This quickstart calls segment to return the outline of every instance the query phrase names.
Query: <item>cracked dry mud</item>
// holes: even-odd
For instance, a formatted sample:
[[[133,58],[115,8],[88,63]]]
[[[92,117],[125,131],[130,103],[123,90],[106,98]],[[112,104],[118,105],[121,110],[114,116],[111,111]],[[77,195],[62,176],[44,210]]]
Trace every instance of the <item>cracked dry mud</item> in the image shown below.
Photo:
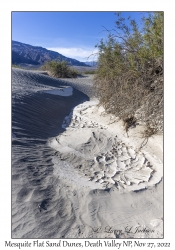
[[[137,135],[126,138],[122,131],[123,127],[118,123],[112,123],[109,116],[101,116],[102,109],[98,109],[92,89],[92,80],[90,76],[76,79],[57,79],[42,74],[26,70],[12,69],[12,191],[12,238],[46,238],[50,239],[57,238],[135,238],[163,238],[163,183],[162,179],[163,174],[162,151],[161,144],[163,137],[150,139],[147,146],[139,153],[138,148],[140,142]],[[128,226],[134,229],[141,225],[142,230],[146,227],[149,231],[154,230],[154,233],[142,233],[131,234],[125,231]],[[55,90],[58,95],[63,87],[72,87],[72,95],[64,96],[55,95]],[[110,227],[113,232],[105,232]],[[137,128],[132,130],[135,134]],[[122,234],[118,234],[120,230]]]
[[[87,107],[80,105],[76,109],[75,115],[72,113],[64,119],[62,127],[66,128],[69,125],[66,132],[57,137],[57,144],[62,146],[68,149],[64,152],[58,151],[57,155],[59,159],[72,165],[80,173],[86,177],[90,181],[99,183],[103,189],[106,188],[115,187],[120,190],[128,188],[132,186],[132,189],[137,186],[141,183],[146,185],[148,183],[155,171],[151,164],[141,151],[137,152],[132,146],[128,146],[116,136],[106,132],[107,127],[82,116],[82,114],[86,114]],[[74,133],[74,136],[77,135],[77,139],[81,137],[84,133],[89,134],[85,142],[78,143],[74,140],[72,144],[70,133]],[[64,136],[64,142],[61,141]]]

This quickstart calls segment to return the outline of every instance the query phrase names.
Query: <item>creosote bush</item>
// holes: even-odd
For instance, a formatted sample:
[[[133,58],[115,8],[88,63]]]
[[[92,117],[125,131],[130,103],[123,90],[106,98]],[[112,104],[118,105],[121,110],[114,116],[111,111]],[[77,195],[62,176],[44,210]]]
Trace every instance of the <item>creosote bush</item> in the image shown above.
[[[76,78],[78,74],[79,73],[75,70],[70,68],[65,61],[60,62],[54,61],[50,61],[48,62],[47,62],[42,66],[42,70],[44,70],[48,71],[51,76],[59,78]]]
[[[139,28],[135,20],[127,19],[123,18],[120,13],[118,15],[115,29],[109,32],[108,40],[105,43],[102,39],[97,46],[99,50],[98,68],[96,72],[95,81],[95,91],[106,111],[122,118],[124,121],[126,129],[128,130],[130,124],[134,121],[141,121],[145,124],[150,124],[155,126],[155,131],[163,129],[163,12],[156,12],[152,13],[148,13],[147,17],[142,17],[142,24]]]

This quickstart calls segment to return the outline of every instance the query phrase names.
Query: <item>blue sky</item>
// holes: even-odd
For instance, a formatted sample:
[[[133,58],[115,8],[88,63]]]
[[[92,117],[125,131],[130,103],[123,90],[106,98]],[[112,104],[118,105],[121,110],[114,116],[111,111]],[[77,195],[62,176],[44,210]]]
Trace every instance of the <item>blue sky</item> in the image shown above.
[[[87,57],[96,52],[95,45],[99,42],[101,38],[105,38],[107,34],[102,26],[106,27],[107,29],[111,29],[115,28],[115,23],[116,17],[115,12],[106,12],[101,12],[12,12],[12,40],[21,42],[36,46],[40,46],[51,50],[56,51],[68,57],[76,59],[80,61],[87,61]],[[139,22],[141,16],[140,12],[123,12],[122,15],[126,17],[129,15],[137,21]],[[88,60],[90,61],[95,59],[92,55]]]

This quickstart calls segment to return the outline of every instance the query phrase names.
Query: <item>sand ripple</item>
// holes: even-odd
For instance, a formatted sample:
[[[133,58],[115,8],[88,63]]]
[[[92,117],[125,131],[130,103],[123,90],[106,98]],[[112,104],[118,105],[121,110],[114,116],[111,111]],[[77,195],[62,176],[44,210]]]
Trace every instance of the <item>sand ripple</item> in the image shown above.
[[[163,191],[161,175],[156,167],[156,159],[152,160],[146,155],[122,140],[118,134],[110,131],[107,123],[103,124],[91,118],[95,103],[91,102],[83,103],[93,97],[91,77],[59,80],[46,75],[25,70],[13,69],[12,74],[12,238],[125,238],[136,237],[144,238],[162,237],[162,229]],[[129,234],[124,230],[128,225],[134,228],[139,225],[154,230],[154,234]],[[53,95],[53,93],[59,94],[65,87],[71,90],[67,96]],[[112,232],[107,231],[108,227],[112,227]]]

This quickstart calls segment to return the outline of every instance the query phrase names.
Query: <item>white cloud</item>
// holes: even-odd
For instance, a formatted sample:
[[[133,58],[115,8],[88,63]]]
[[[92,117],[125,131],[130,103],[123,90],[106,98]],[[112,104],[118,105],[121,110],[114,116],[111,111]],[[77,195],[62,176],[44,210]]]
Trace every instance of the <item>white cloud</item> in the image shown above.
[[[99,52],[98,51],[98,49],[94,48],[85,48],[75,47],[71,48],[57,47],[53,47],[51,48],[46,48],[49,50],[55,51],[67,57],[71,58],[76,59],[83,62],[84,61],[93,61],[97,59],[97,55],[95,53]],[[89,56],[89,60],[88,58]]]

